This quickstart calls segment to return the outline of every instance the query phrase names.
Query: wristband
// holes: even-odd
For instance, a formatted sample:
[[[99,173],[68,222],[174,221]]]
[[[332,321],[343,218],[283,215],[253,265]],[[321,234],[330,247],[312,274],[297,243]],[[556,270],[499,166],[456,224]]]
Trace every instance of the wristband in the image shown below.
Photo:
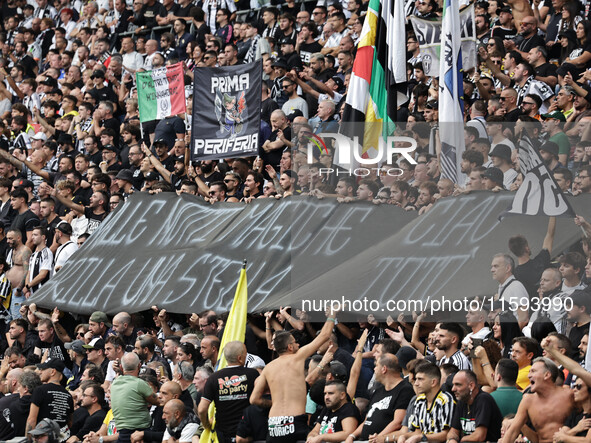
[[[349,437],[350,437],[354,440],[356,440],[356,436],[354,434],[350,434]]]
[[[330,322],[335,322],[335,318],[331,317],[327,317],[327,320],[325,321]]]
[[[324,370],[325,366],[323,366],[320,364],[318,364],[317,367],[318,368],[321,370]]]
[[[491,364],[489,363],[483,363],[482,362],[481,367],[484,367]]]

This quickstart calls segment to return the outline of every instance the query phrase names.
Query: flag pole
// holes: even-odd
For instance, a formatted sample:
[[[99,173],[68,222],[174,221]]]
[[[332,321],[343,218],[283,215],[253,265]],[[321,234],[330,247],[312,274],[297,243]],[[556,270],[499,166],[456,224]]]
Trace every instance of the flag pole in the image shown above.
[[[138,116],[140,123],[140,130],[142,142],[145,142],[144,137],[143,124],[142,124],[140,107],[138,104]],[[136,92],[139,82],[137,72],[135,73],[136,85]]]

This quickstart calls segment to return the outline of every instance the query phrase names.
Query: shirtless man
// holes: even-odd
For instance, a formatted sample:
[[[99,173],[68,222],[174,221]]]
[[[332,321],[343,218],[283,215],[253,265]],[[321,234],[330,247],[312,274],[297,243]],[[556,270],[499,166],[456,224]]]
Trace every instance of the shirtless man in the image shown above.
[[[12,318],[14,319],[22,317],[19,311],[22,304],[26,299],[22,292],[29,266],[29,259],[32,253],[30,249],[22,243],[22,234],[20,230],[14,230],[10,229],[7,233],[6,237],[8,245],[10,249],[7,255],[7,262],[10,267],[6,275],[12,286],[13,292],[10,309]]]
[[[537,432],[539,443],[552,442],[554,434],[561,428],[573,409],[574,405],[573,392],[554,385],[559,369],[549,358],[540,357],[535,359],[529,373],[531,394],[523,396],[516,415],[504,436],[501,443],[513,443],[519,434],[529,418]]]
[[[262,372],[250,398],[250,403],[265,408],[270,408],[268,423],[268,442],[294,442],[300,440],[306,440],[308,431],[307,426],[307,417],[305,413],[306,397],[306,386],[304,372],[304,361],[316,352],[321,345],[329,339],[334,327],[335,318],[331,312],[320,332],[310,344],[300,348],[291,333],[283,331],[277,333],[274,340],[275,349],[279,357],[267,365]],[[263,395],[268,388],[273,400],[264,399]]]

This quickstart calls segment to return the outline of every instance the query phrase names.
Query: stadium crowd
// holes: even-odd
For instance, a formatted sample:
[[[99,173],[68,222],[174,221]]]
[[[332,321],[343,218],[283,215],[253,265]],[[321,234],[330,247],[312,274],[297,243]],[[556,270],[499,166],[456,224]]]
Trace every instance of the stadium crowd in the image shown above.
[[[324,325],[309,321],[305,312],[283,307],[276,311],[249,315],[245,341],[220,346],[226,316],[212,311],[179,315],[157,308],[141,313],[121,312],[111,318],[101,311],[81,315],[39,308],[26,300],[56,273],[99,226],[135,192],[184,192],[209,202],[248,203],[257,198],[287,198],[293,195],[394,205],[423,215],[442,199],[477,191],[515,192],[523,182],[517,147],[534,146],[565,195],[591,194],[591,25],[589,0],[479,1],[474,5],[478,67],[464,72],[465,142],[461,168],[467,179],[461,186],[441,176],[438,153],[438,78],[430,76],[410,21],[407,26],[408,101],[398,103],[396,133],[418,141],[413,162],[397,157],[363,171],[363,178],[334,173],[332,145],[320,152],[310,136],[339,131],[368,4],[365,0],[271,3],[265,0],[203,0],[99,0],[9,0],[2,3],[0,71],[0,294],[2,303],[0,441],[26,435],[38,442],[195,442],[212,424],[208,406],[215,404],[215,429],[220,442],[341,442],[496,441],[583,442],[591,440],[591,359],[586,356],[591,316],[591,293],[586,289],[591,277],[591,224],[579,215],[575,219],[587,236],[564,251],[553,251],[555,220],[551,219],[538,255],[523,236],[512,236],[504,252],[491,258],[491,272],[501,300],[525,297],[558,301],[534,312],[520,308],[507,313],[497,302],[466,313],[466,323],[437,322],[421,313],[402,313],[382,324],[370,316],[355,323],[339,322],[338,313],[328,312]],[[194,69],[241,64],[262,59],[263,75],[259,156],[189,162]],[[183,62],[187,114],[140,124],[134,73]],[[429,21],[441,16],[441,1],[418,0],[405,2],[406,13]],[[222,353],[228,366],[216,372]]]

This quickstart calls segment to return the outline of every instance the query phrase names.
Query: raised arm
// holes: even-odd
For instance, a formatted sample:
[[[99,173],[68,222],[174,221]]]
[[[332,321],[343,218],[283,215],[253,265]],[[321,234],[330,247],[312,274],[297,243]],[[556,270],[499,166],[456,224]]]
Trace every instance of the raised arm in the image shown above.
[[[556,225],[556,217],[550,217],[548,222],[548,226],[546,235],[543,241],[543,243],[542,248],[548,250],[551,255],[552,250],[555,233]]]

